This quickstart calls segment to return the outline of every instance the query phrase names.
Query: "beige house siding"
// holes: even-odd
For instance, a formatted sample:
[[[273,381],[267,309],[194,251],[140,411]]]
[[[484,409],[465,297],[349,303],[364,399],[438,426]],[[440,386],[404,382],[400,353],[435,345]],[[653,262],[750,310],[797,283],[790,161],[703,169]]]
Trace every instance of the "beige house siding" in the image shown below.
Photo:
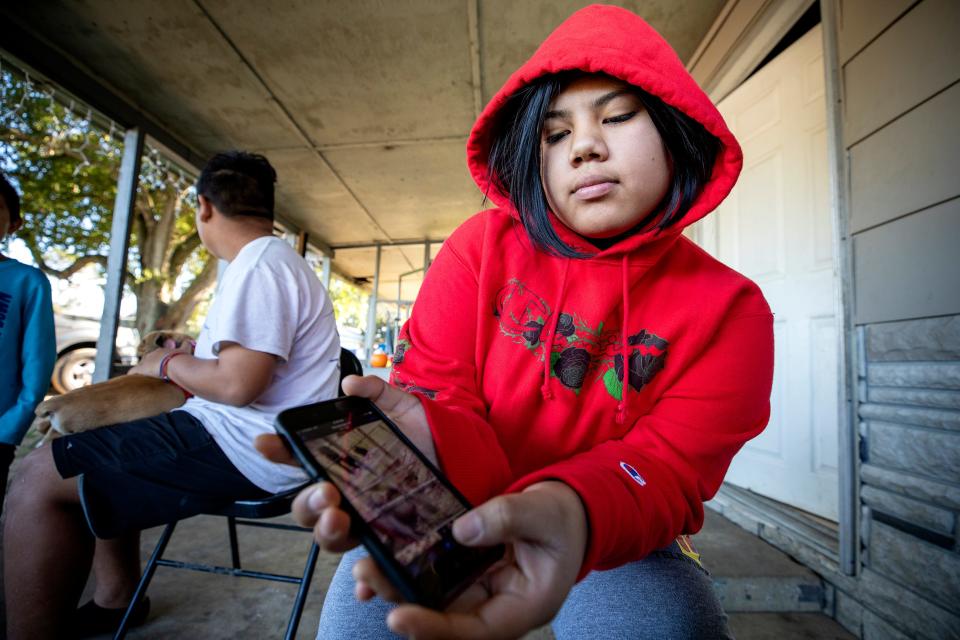
[[[955,246],[928,236],[931,231],[960,239],[960,216],[954,201],[960,194],[960,116],[960,3],[955,0],[926,0],[913,4],[901,1],[841,0],[838,38],[842,64],[843,130],[849,165],[850,223],[855,261],[855,323],[864,324],[960,313],[960,265]],[[891,290],[884,278],[893,270],[897,271],[897,289]],[[897,237],[911,244],[897,251]]]
[[[892,313],[891,308],[903,308],[907,310],[901,317],[922,316],[938,316],[956,313],[960,298],[956,273],[960,235],[960,199],[955,198],[941,204],[925,209],[919,214],[897,219],[866,232],[854,235],[854,270],[863,277],[858,277],[854,295],[859,314],[864,317],[889,317]],[[941,281],[952,271],[954,282]]]
[[[836,581],[835,615],[842,624],[863,638],[960,638],[960,539],[957,525],[960,507],[960,265],[960,5],[956,0],[836,0],[843,148],[846,164],[849,237],[844,239],[852,255],[851,306],[859,340],[858,404],[861,570],[857,579]]]
[[[933,205],[956,198],[960,185],[957,178],[960,159],[960,127],[957,122],[960,111],[960,84],[954,84],[891,122],[849,149],[851,197],[851,232],[856,234],[922,211]],[[909,314],[917,310],[903,310]]]

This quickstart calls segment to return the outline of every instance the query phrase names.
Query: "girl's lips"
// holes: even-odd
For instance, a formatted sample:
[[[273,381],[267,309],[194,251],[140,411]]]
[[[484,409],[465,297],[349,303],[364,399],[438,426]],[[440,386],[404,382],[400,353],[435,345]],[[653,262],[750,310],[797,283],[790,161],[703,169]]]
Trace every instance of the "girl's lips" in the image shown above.
[[[590,200],[599,198],[608,194],[614,187],[616,183],[611,181],[606,181],[581,187],[574,192],[574,197],[580,200]]]

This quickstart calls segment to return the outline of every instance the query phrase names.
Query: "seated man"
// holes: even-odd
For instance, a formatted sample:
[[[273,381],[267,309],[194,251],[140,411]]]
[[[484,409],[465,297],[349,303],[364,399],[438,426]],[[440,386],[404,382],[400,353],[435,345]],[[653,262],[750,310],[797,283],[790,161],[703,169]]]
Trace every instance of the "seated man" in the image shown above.
[[[192,396],[182,408],[169,413],[60,438],[28,455],[13,481],[4,531],[4,564],[8,629],[10,639],[63,638],[68,627],[72,635],[109,632],[115,629],[139,579],[139,530],[222,506],[238,499],[255,498],[295,487],[306,479],[300,470],[267,461],[252,448],[256,435],[273,432],[273,417],[284,408],[334,397],[337,393],[340,349],[331,302],[314,272],[288,244],[272,235],[275,172],[263,156],[231,151],[211,158],[198,179],[197,229],[204,245],[215,257],[228,262],[193,355],[165,348],[148,354],[132,372],[166,378]],[[97,584],[93,600],[74,612],[92,564]],[[146,605],[136,613],[137,623],[146,618]]]

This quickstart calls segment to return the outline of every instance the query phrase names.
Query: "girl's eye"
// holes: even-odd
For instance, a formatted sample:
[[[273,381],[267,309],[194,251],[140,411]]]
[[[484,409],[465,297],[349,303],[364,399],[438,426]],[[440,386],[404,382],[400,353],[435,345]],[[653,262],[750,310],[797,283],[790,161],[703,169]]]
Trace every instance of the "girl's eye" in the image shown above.
[[[548,144],[554,144],[558,142],[567,135],[568,131],[561,131],[561,132],[550,134],[545,137],[545,142]]]
[[[624,122],[629,120],[633,117],[639,112],[633,111],[624,114],[607,118],[602,121],[605,123],[619,123]]]

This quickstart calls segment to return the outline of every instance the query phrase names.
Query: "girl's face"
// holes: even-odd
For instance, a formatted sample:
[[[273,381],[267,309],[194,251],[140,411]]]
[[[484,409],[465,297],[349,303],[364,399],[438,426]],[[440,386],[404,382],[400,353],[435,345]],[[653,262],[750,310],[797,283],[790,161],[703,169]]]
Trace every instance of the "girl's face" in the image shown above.
[[[541,178],[549,207],[568,228],[587,238],[609,238],[629,230],[649,215],[665,196],[670,186],[671,171],[661,138],[649,115],[629,84],[606,76],[586,76],[573,82],[554,98],[548,109],[541,133]]]

